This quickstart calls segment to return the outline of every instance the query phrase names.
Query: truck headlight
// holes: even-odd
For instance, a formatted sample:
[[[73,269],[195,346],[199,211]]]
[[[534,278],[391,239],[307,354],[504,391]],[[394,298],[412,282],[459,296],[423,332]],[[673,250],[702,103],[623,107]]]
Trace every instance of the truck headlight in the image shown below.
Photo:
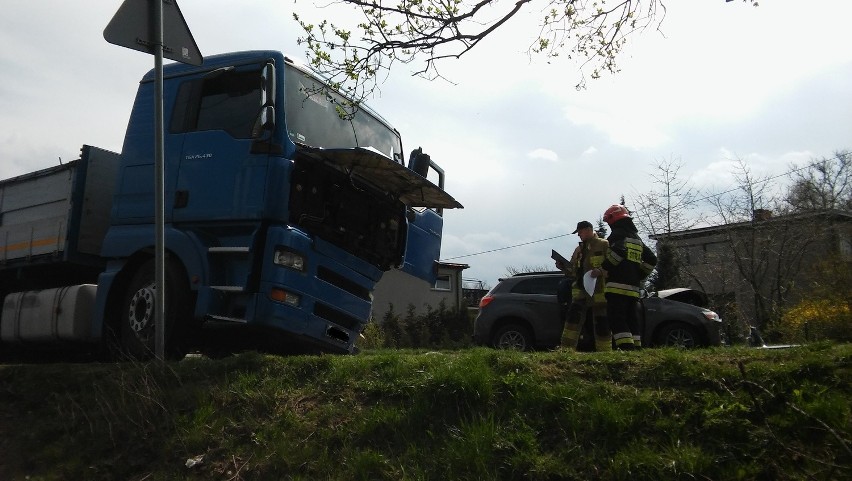
[[[274,264],[296,270],[301,272],[305,270],[305,265],[304,258],[302,255],[290,250],[282,248],[275,249],[273,260]]]

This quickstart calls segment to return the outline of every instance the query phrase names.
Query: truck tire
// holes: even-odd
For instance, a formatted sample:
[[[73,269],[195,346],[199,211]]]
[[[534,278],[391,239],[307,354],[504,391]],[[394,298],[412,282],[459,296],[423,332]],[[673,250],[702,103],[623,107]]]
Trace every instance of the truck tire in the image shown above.
[[[495,333],[492,339],[492,346],[497,349],[528,351],[532,349],[532,336],[526,327],[516,324],[509,324],[498,329]]]
[[[701,346],[701,341],[696,329],[690,325],[682,322],[675,322],[666,325],[660,330],[656,337],[656,345],[664,347],[694,348]]]
[[[149,260],[141,265],[134,274],[123,297],[120,330],[122,352],[133,360],[146,360],[154,357],[156,344],[155,327],[156,311],[155,264],[154,260]],[[164,280],[166,291],[166,301],[164,321],[165,325],[165,355],[167,359],[178,360],[186,356],[184,333],[186,329],[190,307],[187,300],[190,298],[186,282],[175,266],[169,262],[165,262]]]

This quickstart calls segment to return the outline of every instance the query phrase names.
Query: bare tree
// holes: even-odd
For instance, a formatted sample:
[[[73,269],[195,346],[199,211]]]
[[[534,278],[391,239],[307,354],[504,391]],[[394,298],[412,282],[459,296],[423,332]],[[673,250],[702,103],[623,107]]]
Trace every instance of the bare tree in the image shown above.
[[[616,0],[610,4],[603,0],[516,0],[512,2],[499,2],[495,0],[333,0],[330,4],[352,6],[361,16],[354,30],[324,20],[315,24],[293,13],[304,33],[297,41],[306,46],[308,59],[312,67],[354,98],[361,99],[372,93],[396,62],[407,64],[422,62],[412,73],[430,79],[441,77],[438,64],[446,59],[458,59],[476,47],[493,32],[506,24],[522,11],[539,11],[538,35],[528,41],[529,55],[542,55],[548,59],[563,57],[580,60],[582,64],[578,89],[585,84],[585,71],[593,80],[605,72],[614,73],[619,71],[616,60],[630,35],[648,28],[658,28],[665,16],[664,0]],[[742,0],[757,7],[757,0]]]
[[[852,151],[842,150],[835,153],[833,157],[812,160],[804,169],[797,169],[791,170],[792,186],[786,200],[792,210],[797,211],[829,210],[838,209],[847,211],[852,210]]]
[[[809,311],[811,306],[845,306],[845,312],[852,312],[852,262],[849,255],[851,250],[849,218],[852,214],[852,153],[848,149],[837,151],[833,156],[813,160],[803,168],[791,170],[792,186],[785,199],[790,211],[799,215],[811,214],[819,223],[815,230],[827,248],[820,250],[818,255],[807,262],[801,287],[807,287],[808,295],[802,297],[798,314],[792,314],[800,316]],[[816,325],[831,326],[831,316],[821,310]],[[848,337],[848,313],[845,329],[841,323],[834,327],[838,330],[836,338]],[[843,312],[844,308],[840,307],[834,312]],[[791,329],[789,324],[781,328]]]
[[[655,187],[652,191],[636,195],[635,202],[638,208],[634,216],[643,231],[657,240],[655,247],[657,252],[658,263],[648,282],[657,290],[673,287],[683,282],[681,275],[693,280],[697,277],[685,265],[682,273],[681,270],[683,253],[668,242],[668,233],[690,229],[699,222],[691,213],[697,198],[697,191],[689,185],[688,181],[681,178],[680,171],[684,165],[681,159],[672,157],[667,160],[659,160],[650,176]]]
[[[738,160],[734,172],[736,187],[719,194],[703,195],[686,203],[708,200],[713,206],[713,217],[706,227],[682,229],[671,217],[661,217],[658,223],[673,230],[667,233],[657,228],[658,238],[675,246],[677,258],[683,260],[678,276],[708,293],[716,309],[721,309],[728,328],[740,324],[773,327],[787,309],[799,301],[813,297],[817,286],[840,285],[839,276],[819,274],[827,271],[824,266],[817,270],[812,267],[830,258],[829,266],[840,265],[839,270],[848,269],[848,231],[851,214],[848,208],[850,195],[849,152],[841,151],[831,158],[815,160],[811,165],[794,170],[791,174],[793,189],[782,195],[772,177],[758,178],[744,161]],[[641,212],[659,207],[659,213],[677,204],[666,203],[665,196],[673,190],[666,189],[640,197]],[[678,170],[663,165],[655,178],[661,186],[671,184]],[[842,302],[852,303],[846,295]]]
[[[554,267],[543,265],[524,265],[519,267],[513,266],[506,266],[506,277],[520,274],[542,272],[548,272],[556,270]]]
[[[797,280],[802,269],[802,263],[809,247],[819,236],[815,218],[789,215],[773,217],[773,208],[778,211],[783,205],[777,195],[771,191],[768,179],[756,178],[744,162],[739,160],[736,175],[737,189],[716,197],[714,201],[716,212],[722,220],[722,241],[718,250],[712,253],[707,263],[717,265],[721,271],[726,271],[725,278],[734,280],[739,299],[751,298],[751,313],[759,328],[776,321],[789,301],[789,295]]]
[[[655,188],[649,192],[637,194],[635,200],[635,204],[638,208],[634,216],[644,232],[654,235],[689,229],[697,225],[700,219],[692,213],[699,193],[686,180],[681,177],[680,172],[684,165],[682,159],[673,157],[666,160],[659,160],[650,176]]]

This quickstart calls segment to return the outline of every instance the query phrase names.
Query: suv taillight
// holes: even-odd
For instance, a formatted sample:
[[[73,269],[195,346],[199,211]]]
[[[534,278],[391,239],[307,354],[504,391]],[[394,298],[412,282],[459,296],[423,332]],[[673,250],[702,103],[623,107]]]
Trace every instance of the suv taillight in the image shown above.
[[[493,297],[487,295],[482,298],[481,299],[479,303],[479,308],[483,308],[487,306],[493,299]]]

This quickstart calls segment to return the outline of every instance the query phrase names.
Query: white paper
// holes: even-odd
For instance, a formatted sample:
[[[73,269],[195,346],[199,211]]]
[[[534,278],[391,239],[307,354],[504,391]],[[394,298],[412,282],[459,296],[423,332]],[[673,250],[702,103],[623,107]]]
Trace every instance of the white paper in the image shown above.
[[[584,275],[583,280],[583,285],[585,290],[591,298],[594,294],[597,280],[598,279],[591,276],[592,270],[588,270]]]

